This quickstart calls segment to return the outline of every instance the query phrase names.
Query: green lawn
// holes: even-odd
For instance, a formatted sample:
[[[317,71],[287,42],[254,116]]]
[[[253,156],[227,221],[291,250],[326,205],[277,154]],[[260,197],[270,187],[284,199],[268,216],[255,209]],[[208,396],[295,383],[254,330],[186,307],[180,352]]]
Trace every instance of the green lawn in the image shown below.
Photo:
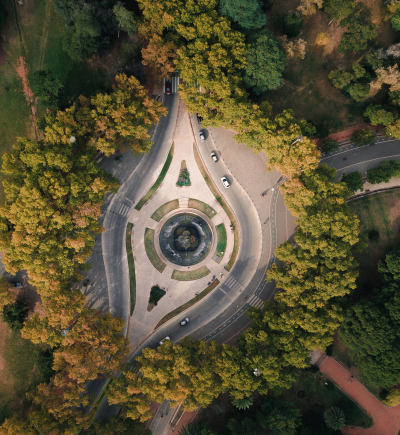
[[[207,215],[211,220],[216,214],[215,210],[210,206],[203,202],[195,199],[189,198],[189,202],[188,204],[189,208],[192,208],[200,211]]]
[[[227,240],[227,235],[225,227],[223,223],[216,226],[217,238],[217,247],[215,252],[215,256],[222,258],[226,250]]]
[[[160,258],[157,253],[155,248],[154,241],[155,230],[148,228],[146,228],[144,237],[145,247],[146,253],[150,261],[157,270],[161,273],[163,272],[166,266],[166,265]]]
[[[204,290],[197,295],[186,303],[175,309],[163,317],[158,323],[155,328],[155,330],[160,327],[160,326],[166,322],[179,314],[184,311],[198,302],[206,296],[213,290],[217,287],[220,282],[217,278]]]
[[[351,210],[357,215],[360,220],[360,228],[361,234],[367,234],[371,230],[375,230],[379,232],[379,239],[375,241],[372,240],[368,242],[368,248],[364,251],[356,256],[359,266],[360,275],[358,279],[358,283],[367,290],[371,290],[380,284],[380,279],[377,270],[377,265],[378,261],[383,260],[388,250],[397,245],[400,241],[399,223],[400,219],[400,189],[390,191],[368,196],[359,199],[353,200],[348,203]]]
[[[153,219],[158,222],[168,213],[178,208],[179,208],[179,200],[175,199],[166,203],[161,206],[155,211],[151,217]]]
[[[226,271],[230,271],[238,255],[240,239],[239,232],[236,220],[231,210],[225,202],[219,193],[214,184],[210,178],[203,164],[196,148],[195,144],[193,144],[195,159],[198,166],[208,186],[220,205],[222,206],[224,210],[227,214],[230,220],[233,225],[234,233],[234,242],[233,251],[227,265],[225,267]]]
[[[345,412],[347,425],[367,428],[372,426],[372,420],[370,416],[337,387],[330,380],[327,376],[320,372],[314,374],[309,371],[303,370],[299,370],[299,380],[289,389],[284,391],[279,397],[295,405],[304,412],[308,411],[317,406],[321,406],[326,409],[332,406],[338,406]],[[305,398],[300,398],[298,394],[300,390],[305,393]]]
[[[205,266],[195,270],[187,271],[182,271],[174,270],[172,274],[171,278],[180,281],[190,281],[199,279],[206,276],[210,273],[211,273],[209,269]]]
[[[132,223],[128,223],[126,231],[126,246],[128,262],[129,271],[130,285],[130,314],[132,315],[135,307],[136,297],[136,286],[135,269],[133,253],[131,240],[133,225]]]
[[[151,188],[146,194],[137,204],[135,208],[138,210],[142,210],[141,209],[146,203],[154,194],[160,186],[166,175],[172,161],[174,149],[174,144],[173,142],[169,152],[169,153],[162,169],[156,181]]]
[[[25,412],[29,406],[29,402],[25,396],[26,392],[31,390],[37,385],[42,382],[48,382],[51,374],[45,367],[43,357],[40,352],[41,348],[30,341],[22,338],[19,332],[12,332],[7,329],[7,325],[0,321],[0,330],[1,338],[0,355],[4,364],[0,373],[0,424],[7,418],[16,412],[21,413]]]

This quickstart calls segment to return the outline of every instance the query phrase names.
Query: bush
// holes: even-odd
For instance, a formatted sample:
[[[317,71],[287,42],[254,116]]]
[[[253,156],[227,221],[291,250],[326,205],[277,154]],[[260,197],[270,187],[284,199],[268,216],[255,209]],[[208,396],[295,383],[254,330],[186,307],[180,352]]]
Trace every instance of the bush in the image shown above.
[[[363,115],[364,117],[368,118],[373,125],[380,125],[378,124],[388,125],[392,123],[397,117],[397,111],[393,108],[385,108],[380,105],[369,105]]]
[[[353,132],[350,139],[353,144],[358,147],[365,146],[369,145],[370,146],[374,145],[376,140],[376,135],[371,129],[367,128],[363,129],[357,130],[355,130]]]
[[[347,185],[350,191],[354,193],[358,190],[364,191],[363,190],[363,181],[362,174],[358,171],[354,171],[346,175],[344,172],[341,181],[345,182]]]
[[[346,418],[344,412],[339,408],[335,406],[331,407],[325,411],[324,415],[324,419],[327,426],[332,429],[336,430],[340,430],[346,423]]]
[[[400,162],[396,160],[392,160],[388,161],[382,161],[377,168],[373,168],[367,171],[368,181],[372,184],[377,184],[383,182],[389,182],[391,178],[400,177]]]
[[[391,407],[398,406],[396,405],[400,404],[400,391],[396,388],[391,388],[387,396],[383,402],[388,406]]]
[[[166,294],[166,292],[156,285],[151,288],[150,296],[149,301],[150,304],[157,305],[158,301]]]
[[[326,353],[328,356],[332,356],[333,352],[333,346],[332,344],[330,345],[326,348]]]
[[[14,331],[18,331],[22,329],[23,325],[28,313],[27,314],[28,309],[22,301],[22,300],[18,299],[15,303],[7,304],[9,305],[4,306],[2,313],[2,320],[7,324],[10,329]]]
[[[338,141],[331,139],[325,139],[321,144],[321,150],[323,153],[328,155],[331,154],[332,154],[339,150],[337,149],[339,148]]]
[[[379,232],[377,230],[373,229],[368,232],[368,239],[372,241],[375,241],[379,239]]]

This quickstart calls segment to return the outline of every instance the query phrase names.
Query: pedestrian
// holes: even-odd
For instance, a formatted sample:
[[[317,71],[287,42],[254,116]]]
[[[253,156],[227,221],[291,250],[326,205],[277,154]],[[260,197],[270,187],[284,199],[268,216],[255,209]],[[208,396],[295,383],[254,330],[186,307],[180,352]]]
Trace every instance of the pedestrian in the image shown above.
[[[163,414],[161,414],[161,418],[163,418]]]

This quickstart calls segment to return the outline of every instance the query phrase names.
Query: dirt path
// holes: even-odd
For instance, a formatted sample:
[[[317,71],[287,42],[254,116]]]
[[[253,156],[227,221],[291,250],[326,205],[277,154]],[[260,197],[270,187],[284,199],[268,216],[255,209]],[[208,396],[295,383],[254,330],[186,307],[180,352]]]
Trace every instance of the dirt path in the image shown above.
[[[348,435],[398,435],[400,428],[400,405],[390,408],[386,406],[373,395],[360,383],[355,379],[349,383],[350,373],[340,365],[337,361],[329,357],[320,365],[320,370],[332,379],[338,386],[343,391],[360,405],[364,409],[368,412],[373,419],[374,425],[368,429],[345,427],[342,429],[342,433]]]

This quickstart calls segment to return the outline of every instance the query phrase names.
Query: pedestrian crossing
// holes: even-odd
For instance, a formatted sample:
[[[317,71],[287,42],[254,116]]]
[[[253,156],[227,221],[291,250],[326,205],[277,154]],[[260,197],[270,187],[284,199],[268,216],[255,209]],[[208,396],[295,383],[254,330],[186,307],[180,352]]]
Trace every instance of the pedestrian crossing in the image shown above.
[[[251,306],[253,307],[262,308],[264,305],[263,301],[256,295],[254,293],[250,298],[248,302],[247,303]]]
[[[126,204],[119,202],[115,202],[110,210],[110,212],[121,216],[125,218],[128,214],[130,209]]]
[[[233,291],[235,291],[240,290],[240,291],[244,290],[245,287],[241,284],[234,278],[231,276],[229,276],[226,281],[225,280],[224,286]]]

